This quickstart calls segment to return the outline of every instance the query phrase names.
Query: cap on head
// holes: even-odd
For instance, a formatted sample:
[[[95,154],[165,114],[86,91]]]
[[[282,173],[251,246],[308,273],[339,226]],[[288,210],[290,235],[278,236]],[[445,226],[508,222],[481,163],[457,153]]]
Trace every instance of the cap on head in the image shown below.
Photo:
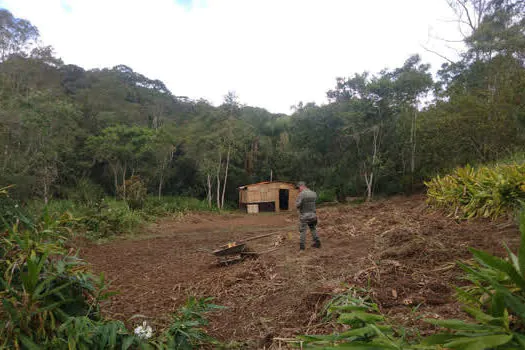
[[[304,181],[299,181],[298,183],[297,181],[296,188],[298,189],[304,186],[305,188],[306,184]]]

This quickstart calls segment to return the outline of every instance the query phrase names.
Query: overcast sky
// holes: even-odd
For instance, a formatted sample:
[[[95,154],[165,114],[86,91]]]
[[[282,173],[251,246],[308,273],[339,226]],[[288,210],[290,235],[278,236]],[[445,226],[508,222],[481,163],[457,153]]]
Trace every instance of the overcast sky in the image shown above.
[[[272,112],[290,113],[290,107],[300,101],[324,103],[327,90],[333,87],[337,76],[347,76],[364,71],[376,72],[384,68],[398,68],[411,54],[420,53],[425,62],[431,63],[434,71],[443,63],[443,59],[424,50],[422,46],[434,49],[452,58],[455,52],[444,47],[444,42],[433,38],[459,39],[454,23],[448,22],[454,17],[445,0],[148,0],[0,0],[0,7],[7,8],[17,17],[28,19],[39,28],[43,42],[54,47],[58,56],[68,63],[79,65],[87,69],[108,67],[124,64],[151,78],[163,80],[175,95],[206,99],[217,105],[229,90],[236,91],[242,103],[265,108]]]

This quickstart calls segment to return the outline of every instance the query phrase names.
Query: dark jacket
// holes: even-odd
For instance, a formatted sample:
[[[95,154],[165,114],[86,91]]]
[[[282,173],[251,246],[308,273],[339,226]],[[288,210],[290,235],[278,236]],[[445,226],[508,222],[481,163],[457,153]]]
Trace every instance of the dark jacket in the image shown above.
[[[296,207],[299,211],[300,215],[300,220],[305,221],[309,221],[317,219],[316,210],[316,204],[317,194],[313,191],[309,189],[304,189],[298,196],[296,200]]]

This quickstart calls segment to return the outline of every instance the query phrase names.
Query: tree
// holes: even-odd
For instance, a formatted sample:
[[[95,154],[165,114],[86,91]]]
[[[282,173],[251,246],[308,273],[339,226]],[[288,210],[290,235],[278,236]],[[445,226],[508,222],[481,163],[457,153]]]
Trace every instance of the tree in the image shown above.
[[[39,37],[39,30],[27,20],[14,17],[7,9],[0,9],[0,63],[13,54],[26,54],[32,46],[34,46]]]
[[[151,145],[151,151],[155,160],[155,166],[158,182],[158,196],[160,200],[162,195],[162,191],[168,169],[174,157],[177,147],[172,133],[166,128],[157,129],[153,137]]]
[[[113,175],[114,180],[115,196],[117,196],[119,185],[119,178],[123,188],[123,195],[125,200],[126,196],[126,183],[127,173],[131,168],[131,176],[135,175],[139,162],[147,152],[150,141],[151,142],[153,131],[147,128],[118,126],[110,127],[103,130],[101,135],[97,136],[91,136],[87,141],[88,147],[92,150],[94,158],[98,161],[107,163]]]

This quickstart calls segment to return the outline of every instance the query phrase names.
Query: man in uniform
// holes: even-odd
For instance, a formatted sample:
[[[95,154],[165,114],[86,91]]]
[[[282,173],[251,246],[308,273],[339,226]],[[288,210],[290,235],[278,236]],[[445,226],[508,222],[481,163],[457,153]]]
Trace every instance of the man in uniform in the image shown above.
[[[299,182],[296,186],[299,190],[299,194],[296,200],[296,207],[299,211],[300,215],[299,221],[300,241],[300,250],[304,250],[305,248],[306,231],[308,226],[311,231],[313,242],[312,246],[319,249],[321,245],[316,228],[317,224],[316,205],[317,194],[308,188],[304,182]]]

